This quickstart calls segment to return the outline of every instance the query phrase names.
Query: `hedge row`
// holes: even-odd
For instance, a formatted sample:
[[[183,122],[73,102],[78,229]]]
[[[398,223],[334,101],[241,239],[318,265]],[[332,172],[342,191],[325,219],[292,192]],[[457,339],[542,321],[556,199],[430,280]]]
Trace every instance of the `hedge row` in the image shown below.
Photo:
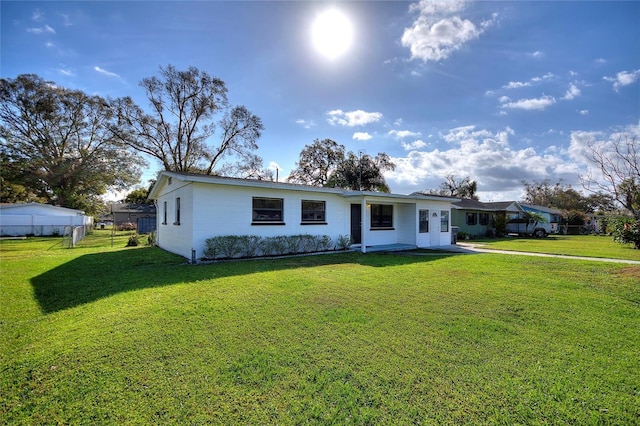
[[[292,235],[268,237],[262,237],[253,235],[245,236],[236,236],[232,235],[212,237],[205,241],[204,259],[220,259],[247,258],[265,256],[274,256],[320,252],[332,250],[347,250],[352,242],[350,236],[339,236],[335,242],[328,235]]]

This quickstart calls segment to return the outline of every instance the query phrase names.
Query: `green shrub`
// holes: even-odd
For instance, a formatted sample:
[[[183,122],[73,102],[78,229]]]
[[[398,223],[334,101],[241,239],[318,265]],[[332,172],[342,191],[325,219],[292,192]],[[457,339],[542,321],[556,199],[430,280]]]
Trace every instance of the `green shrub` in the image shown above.
[[[339,250],[348,250],[353,243],[353,240],[350,235],[341,235],[337,238],[336,245]]]
[[[305,234],[299,235],[264,237],[254,236],[219,236],[210,238],[205,241],[204,258],[209,259],[218,259],[242,257],[275,256],[325,251],[331,250],[334,246],[331,237],[326,235],[320,236]],[[344,243],[346,249],[351,244],[351,240],[349,236],[343,236]]]
[[[132,246],[136,246],[140,245],[140,237],[137,233],[130,236],[126,245],[128,247]]]
[[[628,243],[633,243],[635,249],[640,249],[640,221],[629,218],[617,218],[613,224],[613,237],[616,242],[625,244]]]
[[[157,233],[156,231],[152,231],[148,234],[147,239],[147,245],[154,246],[156,245],[157,239]]]

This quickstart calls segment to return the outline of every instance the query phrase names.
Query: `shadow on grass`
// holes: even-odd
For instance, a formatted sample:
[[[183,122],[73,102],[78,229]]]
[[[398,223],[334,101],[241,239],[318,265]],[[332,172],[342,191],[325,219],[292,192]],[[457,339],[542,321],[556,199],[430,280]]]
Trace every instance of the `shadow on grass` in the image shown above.
[[[451,253],[440,253],[435,256],[420,256],[385,253],[372,253],[364,255],[360,253],[343,253],[267,259],[244,260],[197,265],[184,264],[184,259],[154,247],[140,248],[82,255],[31,279],[36,299],[44,313],[51,313],[88,303],[123,292],[190,282],[263,272],[293,269],[297,268],[352,263],[374,267],[382,267],[427,262],[455,255]]]

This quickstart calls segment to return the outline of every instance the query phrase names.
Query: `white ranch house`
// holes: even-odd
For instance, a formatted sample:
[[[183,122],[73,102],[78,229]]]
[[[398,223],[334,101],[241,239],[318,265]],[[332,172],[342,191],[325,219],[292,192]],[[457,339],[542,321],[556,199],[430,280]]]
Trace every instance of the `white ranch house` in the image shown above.
[[[402,195],[357,191],[282,183],[162,171],[148,197],[154,200],[157,210],[157,243],[159,247],[196,262],[204,256],[205,240],[211,237],[233,235],[257,235],[263,237],[306,234],[313,235],[329,235],[335,242],[339,236],[351,235],[354,242],[352,248],[365,252],[382,248],[407,248],[447,246],[451,244],[451,203],[460,199],[418,194]]]

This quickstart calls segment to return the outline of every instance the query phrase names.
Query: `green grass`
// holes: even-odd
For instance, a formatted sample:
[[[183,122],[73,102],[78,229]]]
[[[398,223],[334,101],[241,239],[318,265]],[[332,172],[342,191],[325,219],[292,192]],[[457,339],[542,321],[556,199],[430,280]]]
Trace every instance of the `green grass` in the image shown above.
[[[482,244],[484,248],[504,250],[524,251],[542,253],[605,258],[614,258],[640,261],[640,250],[633,249],[633,243],[625,244],[620,244],[613,241],[612,237],[608,236],[580,235],[550,235],[545,238],[525,238],[513,237],[498,239],[481,239],[468,242]]]
[[[47,239],[0,242],[2,282],[0,289],[0,424],[421,424],[637,424],[640,418],[640,267],[581,261],[486,254],[429,256],[350,253],[269,260],[244,261],[192,266],[156,248],[123,248],[127,237],[119,237],[112,249],[104,235],[96,232],[75,249],[60,249]]]

